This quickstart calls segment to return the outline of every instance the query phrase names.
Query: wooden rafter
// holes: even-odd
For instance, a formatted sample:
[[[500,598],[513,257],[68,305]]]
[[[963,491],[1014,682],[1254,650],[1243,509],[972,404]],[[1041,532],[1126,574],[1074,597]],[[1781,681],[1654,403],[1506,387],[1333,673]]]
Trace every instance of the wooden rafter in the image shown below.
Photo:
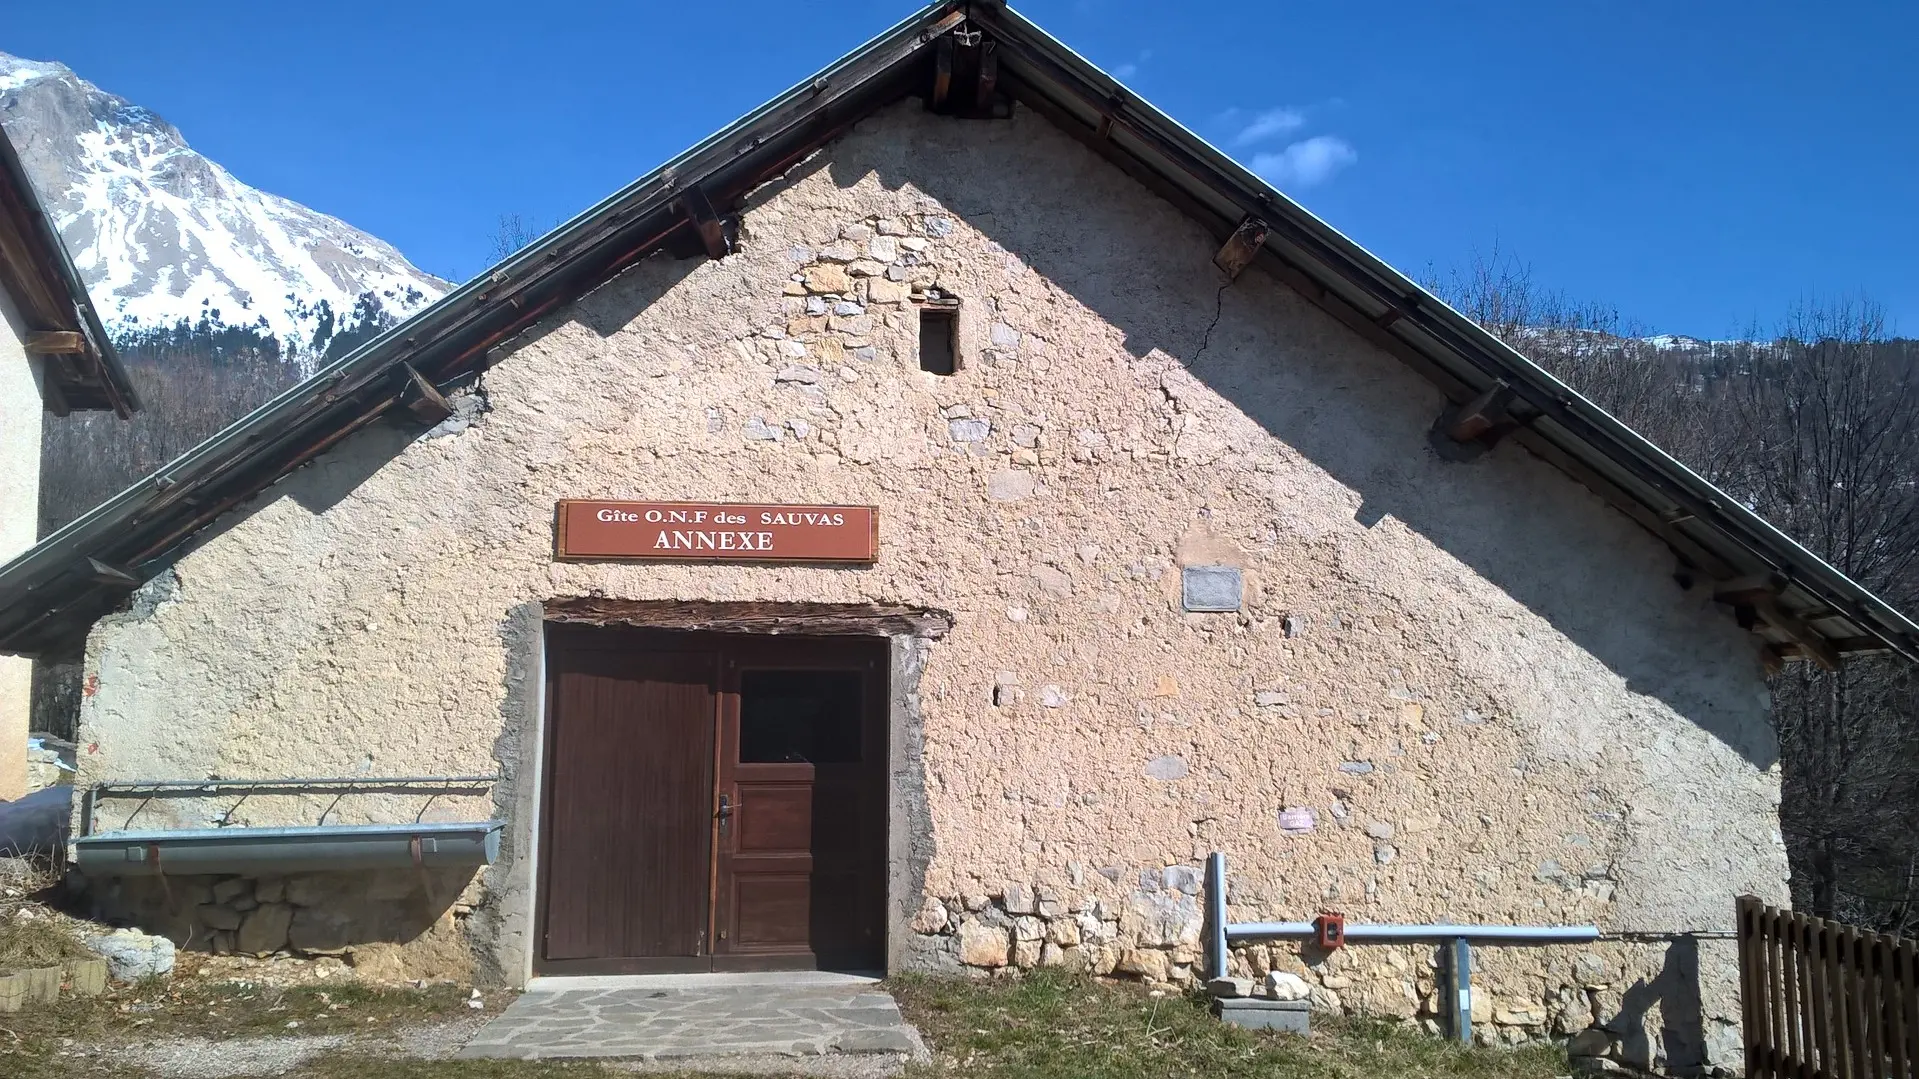
[[[934,75],[930,104],[933,111],[940,112],[946,109],[950,97],[954,71],[956,46],[950,33],[940,36],[935,44]]]
[[[1242,221],[1212,260],[1229,278],[1236,279],[1247,265],[1254,260],[1270,232],[1270,227],[1262,220],[1249,216]]]
[[[688,188],[681,198],[686,217],[692,222],[709,257],[718,260],[732,252],[726,236],[724,223],[715,211],[704,190],[697,186]]]
[[[402,363],[401,366],[406,385],[403,391],[403,402],[409,413],[428,426],[437,425],[452,414],[453,407],[434,385],[411,365]]]
[[[1842,662],[1841,656],[1826,638],[1801,619],[1783,610],[1775,599],[1768,597],[1755,597],[1749,602],[1753,613],[1766,625],[1788,637],[1801,651],[1804,656],[1829,672],[1838,670]]]
[[[1496,382],[1472,400],[1449,412],[1443,421],[1442,432],[1454,442],[1465,443],[1482,439],[1510,420],[1509,408],[1516,396],[1511,387],[1501,380]]]
[[[1750,604],[1754,598],[1776,598],[1784,591],[1788,583],[1785,578],[1773,573],[1759,573],[1719,582],[1714,589],[1714,599],[1720,602],[1736,604]]]
[[[994,42],[989,40],[982,43],[980,49],[978,74],[976,80],[973,107],[975,111],[981,115],[989,114],[992,107],[998,76],[998,62]]]
[[[87,343],[83,332],[69,330],[30,331],[25,342],[26,352],[42,355],[59,355],[81,354],[87,352]]]

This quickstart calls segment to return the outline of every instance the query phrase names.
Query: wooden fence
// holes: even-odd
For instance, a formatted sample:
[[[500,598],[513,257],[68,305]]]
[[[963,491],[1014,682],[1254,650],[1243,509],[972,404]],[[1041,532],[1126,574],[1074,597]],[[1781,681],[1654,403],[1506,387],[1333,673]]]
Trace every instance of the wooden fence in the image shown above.
[[[1736,903],[1746,1070],[1750,1079],[1919,1079],[1919,943],[1771,907],[1748,895]]]

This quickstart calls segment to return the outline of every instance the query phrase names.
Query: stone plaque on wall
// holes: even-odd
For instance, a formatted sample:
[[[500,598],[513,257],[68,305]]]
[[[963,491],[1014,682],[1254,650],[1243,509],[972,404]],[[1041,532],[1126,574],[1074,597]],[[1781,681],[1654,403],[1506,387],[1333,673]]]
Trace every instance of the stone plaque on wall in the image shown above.
[[[1182,607],[1187,612],[1237,612],[1241,605],[1242,576],[1239,569],[1231,566],[1208,565],[1182,567]]]
[[[878,510],[872,506],[840,506],[563,500],[557,505],[555,551],[559,560],[652,560],[762,562],[870,563],[878,557]]]

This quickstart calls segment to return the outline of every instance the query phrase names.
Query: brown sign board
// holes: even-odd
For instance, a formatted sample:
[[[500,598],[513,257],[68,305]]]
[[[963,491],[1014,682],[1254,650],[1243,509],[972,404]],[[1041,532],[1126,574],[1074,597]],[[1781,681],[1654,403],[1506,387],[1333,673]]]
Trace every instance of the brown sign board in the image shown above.
[[[878,520],[876,507],[631,501],[561,500],[556,511],[556,558],[563,560],[632,560],[871,563],[878,555]]]

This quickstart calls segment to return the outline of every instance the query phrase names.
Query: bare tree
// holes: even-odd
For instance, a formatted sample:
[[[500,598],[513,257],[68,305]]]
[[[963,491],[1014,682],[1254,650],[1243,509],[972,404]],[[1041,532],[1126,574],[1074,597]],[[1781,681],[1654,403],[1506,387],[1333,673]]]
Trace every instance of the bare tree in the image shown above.
[[[1774,341],[1746,348],[1724,428],[1734,439],[1723,459],[1719,482],[1843,572],[1906,610],[1919,597],[1919,344],[1888,339],[1879,307],[1855,302],[1799,310]],[[1833,674],[1800,664],[1775,679],[1774,713],[1781,741],[1786,791],[1783,826],[1795,860],[1795,898],[1813,913],[1904,932],[1919,926],[1913,891],[1919,848],[1913,837],[1919,770],[1919,692],[1910,663],[1862,659]]]
[[[1706,420],[1716,388],[1708,377],[1708,366],[1716,351],[1708,345],[1705,365],[1697,349],[1667,347],[1607,304],[1574,301],[1561,292],[1545,290],[1535,283],[1530,267],[1497,248],[1444,276],[1428,273],[1427,287],[1521,353],[1677,457],[1692,464],[1720,452],[1706,442],[1711,429]]]
[[[489,251],[489,265],[496,265],[522,250],[545,233],[528,218],[518,213],[500,214],[496,231],[492,239]]]

